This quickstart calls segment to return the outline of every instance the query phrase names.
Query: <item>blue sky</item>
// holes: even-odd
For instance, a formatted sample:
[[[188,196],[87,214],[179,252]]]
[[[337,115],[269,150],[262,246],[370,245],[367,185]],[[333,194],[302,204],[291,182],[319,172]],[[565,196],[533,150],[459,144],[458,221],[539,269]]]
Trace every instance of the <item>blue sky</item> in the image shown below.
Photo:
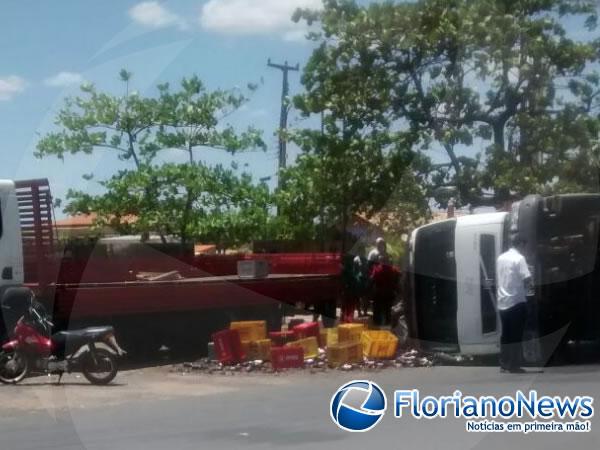
[[[67,156],[63,162],[53,158],[37,160],[32,155],[40,135],[52,130],[54,117],[66,95],[77,93],[79,84],[84,80],[94,82],[99,88],[119,93],[124,89],[118,78],[118,71],[124,67],[134,73],[132,88],[146,94],[153,95],[157,83],[167,81],[175,83],[184,76],[197,73],[210,88],[231,88],[265,80],[263,84],[245,107],[227,120],[242,127],[251,124],[263,130],[269,150],[235,155],[235,161],[257,178],[276,175],[277,142],[274,132],[279,120],[279,104],[281,92],[281,72],[266,67],[267,57],[276,62],[305,63],[311,52],[311,44],[304,39],[305,30],[288,19],[296,6],[319,6],[319,0],[187,0],[167,2],[64,0],[59,2],[23,0],[17,2],[4,2],[0,18],[2,63],[0,70],[0,178],[18,179],[48,177],[56,197],[63,197],[67,189],[73,187],[91,191],[98,190],[97,183],[84,181],[82,174],[94,173],[97,181],[128,165],[112,156]],[[202,149],[196,155],[207,162],[229,164],[232,158],[222,152]],[[291,92],[299,92],[299,74],[290,74]],[[170,158],[178,159],[179,155],[171,154]]]

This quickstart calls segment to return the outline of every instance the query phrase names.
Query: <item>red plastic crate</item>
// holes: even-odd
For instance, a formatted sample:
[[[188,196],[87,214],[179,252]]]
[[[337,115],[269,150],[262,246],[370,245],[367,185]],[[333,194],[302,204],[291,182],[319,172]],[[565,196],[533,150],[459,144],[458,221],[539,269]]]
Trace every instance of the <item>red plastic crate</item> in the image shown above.
[[[296,339],[302,339],[310,337],[315,337],[319,343],[319,346],[323,347],[324,343],[321,342],[320,329],[318,322],[307,322],[309,323],[304,323],[294,326],[293,330],[296,336]]]
[[[296,335],[294,331],[281,331],[277,332],[269,332],[268,336],[272,341],[274,346],[278,347],[283,346],[287,343],[294,341],[296,339]]]
[[[276,370],[292,368],[301,368],[304,364],[304,350],[300,347],[273,347],[271,350],[271,360],[273,368]]]
[[[212,335],[212,339],[214,343],[214,348],[217,359],[223,364],[235,364],[241,362],[245,359],[245,354],[242,347],[239,332],[235,330],[228,329],[217,332]]]
[[[291,318],[288,324],[288,329],[290,330],[294,328],[296,326],[305,322],[305,320],[300,318]]]

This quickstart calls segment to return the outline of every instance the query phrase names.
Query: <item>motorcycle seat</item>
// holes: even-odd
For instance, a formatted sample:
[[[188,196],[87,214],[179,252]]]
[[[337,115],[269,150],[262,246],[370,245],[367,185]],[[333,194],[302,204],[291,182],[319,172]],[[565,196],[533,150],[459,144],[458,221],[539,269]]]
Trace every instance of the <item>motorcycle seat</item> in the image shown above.
[[[83,329],[62,331],[57,333],[52,336],[52,340],[56,342],[77,341],[93,341],[101,338],[107,335],[107,334],[114,333],[114,328],[111,326],[104,326],[100,327],[92,327]]]

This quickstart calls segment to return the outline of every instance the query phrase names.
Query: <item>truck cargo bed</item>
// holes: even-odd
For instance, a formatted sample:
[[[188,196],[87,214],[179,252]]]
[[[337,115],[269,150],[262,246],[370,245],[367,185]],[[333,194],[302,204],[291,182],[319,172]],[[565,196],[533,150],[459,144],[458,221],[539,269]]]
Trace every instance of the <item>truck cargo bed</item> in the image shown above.
[[[42,297],[53,306],[55,317],[59,319],[81,319],[90,317],[172,312],[265,305],[280,303],[293,304],[299,302],[317,304],[334,300],[339,292],[338,280],[337,276],[318,274],[271,274],[264,278],[254,279],[242,279],[235,275],[192,278],[163,281],[133,281],[50,285],[42,291]]]

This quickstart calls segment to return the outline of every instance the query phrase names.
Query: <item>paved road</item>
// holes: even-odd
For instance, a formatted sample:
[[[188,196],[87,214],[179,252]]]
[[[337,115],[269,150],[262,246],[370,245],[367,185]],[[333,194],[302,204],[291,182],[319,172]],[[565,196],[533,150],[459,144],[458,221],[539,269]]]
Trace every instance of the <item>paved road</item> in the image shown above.
[[[543,394],[587,394],[600,398],[600,366],[554,367],[541,374],[517,375],[501,374],[492,367],[442,367],[411,369],[391,369],[376,373],[359,373],[328,372],[323,374],[239,375],[230,377],[172,373],[166,368],[138,370],[121,374],[116,385],[102,389],[86,385],[81,379],[69,378],[66,385],[55,387],[42,378],[20,387],[0,387],[0,448],[10,450],[33,449],[145,449],[261,449],[265,448],[338,449],[370,449],[376,446],[392,449],[555,449],[568,450],[600,448],[600,420],[592,419],[592,432],[583,434],[552,433],[542,434],[466,433],[464,419],[429,420],[395,419],[390,411],[375,429],[365,434],[350,434],[338,430],[329,419],[328,408],[331,395],[341,384],[355,378],[368,378],[377,382],[389,393],[398,388],[418,388],[423,392],[434,394],[450,394],[457,388],[468,394],[514,393],[518,389],[535,388]]]

